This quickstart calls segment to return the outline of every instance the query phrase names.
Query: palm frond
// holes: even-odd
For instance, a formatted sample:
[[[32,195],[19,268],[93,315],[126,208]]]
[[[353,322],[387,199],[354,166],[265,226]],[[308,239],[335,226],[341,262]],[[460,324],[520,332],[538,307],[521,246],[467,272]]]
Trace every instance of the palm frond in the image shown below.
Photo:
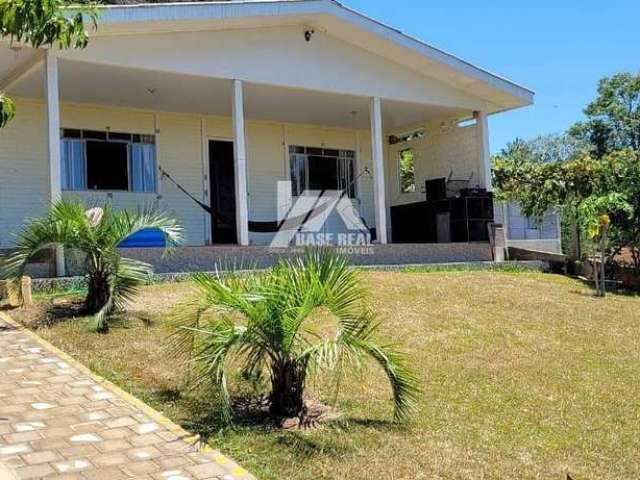
[[[200,291],[200,299],[192,306],[199,312],[206,310],[216,313],[204,321],[199,316],[178,318],[172,340],[175,349],[183,355],[193,351],[193,362],[199,366],[199,382],[209,381],[217,384],[226,403],[229,397],[225,369],[232,361],[249,378],[261,378],[266,372],[271,380],[271,402],[280,404],[275,412],[289,412],[290,404],[299,409],[299,397],[288,397],[281,389],[290,387],[293,395],[301,395],[309,373],[342,371],[345,366],[359,367],[366,359],[373,359],[388,377],[393,395],[395,418],[404,420],[415,408],[419,391],[417,379],[407,366],[405,358],[390,345],[379,344],[374,341],[379,325],[366,306],[366,294],[357,271],[349,267],[345,259],[327,250],[313,250],[303,257],[290,260],[283,260],[266,272],[245,276],[222,274],[196,274],[194,280]],[[327,309],[337,322],[337,331],[328,339],[313,312],[320,308]]]
[[[76,199],[65,199],[52,205],[43,217],[28,222],[18,237],[15,250],[0,262],[0,276],[18,282],[30,260],[40,251],[55,246],[62,246],[78,250],[86,256],[87,276],[97,281],[91,282],[85,303],[88,311],[96,314],[96,324],[100,330],[107,330],[107,318],[116,310],[124,308],[136,293],[138,287],[147,281],[152,270],[149,264],[121,257],[118,246],[125,238],[141,230],[154,227],[164,233],[168,245],[174,245],[181,241],[182,230],[176,221],[167,215],[149,208],[137,213],[131,213],[125,210],[115,211],[108,202],[87,212],[87,205]]]
[[[218,388],[223,405],[223,415],[228,422],[231,417],[231,401],[226,379],[225,366],[227,362],[231,360],[242,344],[246,331],[245,327],[235,325],[227,316],[223,315],[204,329],[192,330],[197,334],[201,341],[197,347],[193,362],[198,369],[194,381],[194,385],[208,384],[212,381]]]
[[[389,380],[393,395],[394,407],[394,416],[396,420],[403,421],[409,418],[417,409],[417,400],[421,392],[418,386],[418,379],[412,371],[406,365],[406,358],[389,345],[379,345],[371,341],[365,340],[353,342],[353,347],[364,352],[373,358],[381,367]]]

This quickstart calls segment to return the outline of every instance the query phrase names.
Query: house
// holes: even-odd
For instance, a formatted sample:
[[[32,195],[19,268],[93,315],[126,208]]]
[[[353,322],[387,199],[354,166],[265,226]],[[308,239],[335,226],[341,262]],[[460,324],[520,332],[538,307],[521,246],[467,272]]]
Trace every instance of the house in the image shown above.
[[[554,253],[562,253],[561,230],[560,218],[556,211],[548,210],[540,223],[522,214],[516,202],[496,202],[494,221],[504,227],[507,245],[524,249],[538,251]]]
[[[102,7],[97,27],[86,50],[34,49],[5,43],[0,50],[0,88],[16,98],[17,116],[0,134],[0,249],[10,249],[25,219],[42,214],[48,204],[63,197],[78,197],[90,203],[108,201],[120,209],[156,205],[174,213],[185,226],[186,242],[169,263],[154,249],[131,248],[130,255],[155,262],[160,270],[210,268],[214,259],[245,255],[265,261],[286,251],[273,244],[282,218],[309,192],[341,191],[343,196],[314,221],[315,231],[330,239],[349,230],[344,218],[358,219],[376,247],[361,254],[357,261],[390,263],[492,259],[484,231],[494,215],[488,202],[479,218],[448,219],[440,214],[440,240],[396,244],[406,233],[427,223],[421,216],[392,225],[393,208],[424,202],[426,182],[444,178],[449,186],[465,180],[454,196],[467,192],[485,197],[491,191],[488,116],[532,104],[532,91],[354,11],[333,0],[238,0],[217,2],[116,5]],[[56,257],[57,275],[64,272],[64,255],[59,251]],[[354,207],[350,218],[338,204]]]

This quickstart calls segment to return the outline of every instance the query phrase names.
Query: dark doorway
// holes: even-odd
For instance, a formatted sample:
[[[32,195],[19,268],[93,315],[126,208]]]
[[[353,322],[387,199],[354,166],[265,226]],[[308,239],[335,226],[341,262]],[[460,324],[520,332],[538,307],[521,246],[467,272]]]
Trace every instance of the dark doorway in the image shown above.
[[[211,221],[212,235],[212,244],[237,244],[236,217],[233,142],[210,140],[209,145],[210,184],[212,215]]]

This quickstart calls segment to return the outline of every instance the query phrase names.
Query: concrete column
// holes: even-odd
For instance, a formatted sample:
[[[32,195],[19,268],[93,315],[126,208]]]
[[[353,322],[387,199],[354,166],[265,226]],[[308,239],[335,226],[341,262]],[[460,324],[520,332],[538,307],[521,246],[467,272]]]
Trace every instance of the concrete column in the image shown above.
[[[480,187],[485,188],[489,191],[492,191],[491,162],[489,138],[488,118],[485,112],[479,112],[474,112],[474,117],[476,120],[476,124],[478,136],[478,141],[479,173]]]
[[[49,168],[49,200],[51,204],[58,202],[62,199],[61,180],[61,145],[59,95],[58,64],[56,54],[52,49],[47,49],[45,55],[44,61],[45,71],[45,93],[47,113],[47,153]],[[57,276],[64,276],[65,272],[64,251],[62,246],[55,247],[55,263]]]
[[[235,181],[236,216],[238,244],[242,246],[249,246],[248,223],[247,178],[247,160],[243,94],[243,83],[239,80],[233,80],[232,111],[232,117],[234,141]]]
[[[370,103],[371,134],[372,142],[372,155],[373,171],[374,193],[375,217],[377,241],[381,244],[387,244],[387,223],[385,193],[384,168],[384,143],[382,125],[381,99],[378,97],[372,97]]]

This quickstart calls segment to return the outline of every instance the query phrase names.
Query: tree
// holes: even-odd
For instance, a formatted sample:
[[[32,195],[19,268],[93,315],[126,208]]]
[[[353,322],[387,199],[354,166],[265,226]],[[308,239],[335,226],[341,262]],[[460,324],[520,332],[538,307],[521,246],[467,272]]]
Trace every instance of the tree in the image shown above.
[[[85,28],[87,19],[96,27],[97,9],[91,4],[77,4],[62,0],[1,0],[0,5],[0,37],[9,39],[11,43],[23,43],[35,48],[56,46],[61,49],[78,48],[85,48],[88,43],[88,34]],[[0,127],[4,127],[15,115],[15,103],[4,92],[0,92]]]
[[[589,149],[589,145],[580,139],[575,138],[565,133],[561,134],[540,135],[530,140],[524,140],[517,137],[513,142],[509,142],[501,151],[499,156],[519,159],[519,161],[554,162],[564,162],[573,159],[576,155]]]
[[[508,174],[514,182],[513,172],[505,170],[530,162],[545,164],[555,164],[555,166],[541,167],[542,170],[547,170],[547,174],[558,165],[579,157],[588,152],[590,145],[565,133],[563,134],[541,135],[531,140],[526,141],[518,138],[511,142],[497,155],[493,157],[493,162],[501,162],[501,174]],[[573,202],[562,204],[562,208],[554,207],[561,218],[563,243],[566,250],[576,259],[580,258],[582,247],[582,239],[580,214]],[[531,210],[531,215],[537,221],[541,220],[545,212],[540,211],[529,205],[528,209],[525,205],[524,210]],[[547,184],[548,189],[544,191],[544,195],[556,196],[552,184]],[[534,199],[535,192],[529,191],[526,197],[530,199]],[[493,180],[499,182],[508,181],[507,177]],[[518,188],[513,181],[510,188]],[[538,205],[542,208],[544,201],[539,201]],[[509,159],[509,164],[504,163],[503,159]],[[555,203],[548,199],[547,204]]]
[[[97,331],[108,331],[108,319],[116,311],[123,308],[126,302],[134,296],[139,286],[148,279],[153,270],[149,264],[122,257],[117,246],[129,236],[146,229],[156,229],[162,232],[169,246],[177,244],[181,239],[182,229],[173,218],[149,209],[140,213],[131,213],[125,210],[115,211],[108,203],[88,211],[80,201],[63,200],[51,206],[44,217],[30,221],[19,235],[16,249],[0,262],[0,276],[14,281],[17,287],[28,263],[37,253],[56,245],[77,249],[86,255],[85,265],[88,289],[84,304],[85,313],[95,315]]]
[[[327,250],[316,250],[297,260],[282,260],[266,273],[247,276],[196,274],[195,280],[200,290],[200,298],[194,307],[200,312],[213,311],[215,315],[202,317],[191,314],[177,320],[173,344],[178,352],[190,354],[197,368],[196,384],[213,382],[221,391],[226,413],[231,408],[227,386],[227,368],[240,368],[245,377],[259,380],[266,377],[270,385],[269,403],[271,413],[278,418],[304,417],[304,394],[311,371],[334,371],[339,366],[360,364],[367,356],[380,366],[390,381],[397,419],[404,419],[414,408],[418,390],[416,377],[405,365],[404,358],[391,345],[375,343],[378,324],[364,302],[365,293],[356,271],[348,266],[345,260]],[[328,326],[319,320],[321,311],[331,319],[332,326]]]
[[[620,73],[613,76],[600,79],[597,98],[585,108],[584,112],[587,117],[586,121],[577,123],[570,130],[570,134],[575,138],[590,144],[594,155],[599,158],[618,150],[629,148],[637,151],[640,150],[640,74]]]
[[[579,154],[572,160],[564,162],[539,162],[521,155],[499,155],[494,160],[494,184],[500,196],[519,203],[524,214],[540,220],[549,208],[564,210],[569,209],[580,214],[580,218],[591,239],[599,239],[598,246],[603,267],[607,256],[611,257],[627,246],[635,250],[639,248],[640,231],[640,157],[632,150],[621,150],[596,159],[585,153]],[[598,292],[601,287],[602,281],[598,285]]]
[[[599,258],[593,260],[594,279],[597,295],[604,297],[606,292],[606,266],[608,242],[608,234],[611,224],[611,219],[612,215],[625,215],[630,216],[633,210],[627,198],[624,194],[614,192],[599,196],[592,196],[585,199],[580,204],[579,208],[582,215],[589,238],[596,241]]]

